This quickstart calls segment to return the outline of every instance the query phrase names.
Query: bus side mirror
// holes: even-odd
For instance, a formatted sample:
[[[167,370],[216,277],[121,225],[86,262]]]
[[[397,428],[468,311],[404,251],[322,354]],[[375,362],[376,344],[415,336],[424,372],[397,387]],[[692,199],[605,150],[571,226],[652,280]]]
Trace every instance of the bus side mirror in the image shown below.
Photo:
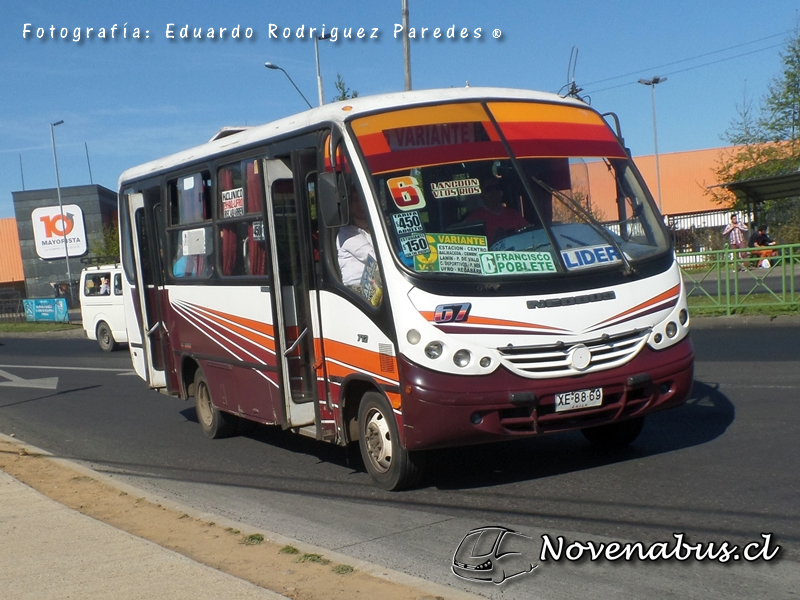
[[[349,193],[346,176],[340,172],[323,172],[318,175],[318,187],[320,209],[323,225],[327,227],[335,227],[346,225],[349,221]]]

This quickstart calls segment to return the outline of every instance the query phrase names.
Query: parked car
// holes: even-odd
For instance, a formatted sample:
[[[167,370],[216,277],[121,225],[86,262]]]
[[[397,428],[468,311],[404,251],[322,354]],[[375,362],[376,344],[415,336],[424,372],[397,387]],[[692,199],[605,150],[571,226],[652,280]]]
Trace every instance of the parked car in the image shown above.
[[[89,340],[97,340],[100,347],[103,351],[110,352],[118,348],[120,343],[128,343],[125,322],[122,291],[122,271],[120,265],[87,266],[81,273],[80,284],[80,302],[83,327]]]

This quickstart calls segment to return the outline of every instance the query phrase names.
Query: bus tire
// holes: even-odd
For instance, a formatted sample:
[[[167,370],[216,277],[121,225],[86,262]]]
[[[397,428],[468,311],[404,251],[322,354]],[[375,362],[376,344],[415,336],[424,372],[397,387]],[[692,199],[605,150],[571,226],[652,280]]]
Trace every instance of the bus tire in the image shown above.
[[[214,406],[209,386],[201,368],[198,368],[195,374],[194,383],[194,392],[197,417],[205,435],[213,439],[229,437],[235,433],[237,428],[236,417],[220,410]]]
[[[389,403],[383,395],[376,392],[367,392],[363,397],[359,407],[358,421],[359,425],[359,446],[366,470],[380,488],[391,491],[409,488],[417,484],[421,478],[424,467],[424,454],[409,452],[402,446],[393,412]]]
[[[599,447],[609,449],[619,448],[627,445],[633,442],[639,436],[644,424],[644,416],[634,418],[595,427],[587,428],[581,430],[585,438],[592,444]]]
[[[105,321],[101,321],[97,324],[96,331],[96,337],[100,348],[105,352],[111,352],[117,349],[118,345],[116,341],[114,340],[113,335],[109,326]]]

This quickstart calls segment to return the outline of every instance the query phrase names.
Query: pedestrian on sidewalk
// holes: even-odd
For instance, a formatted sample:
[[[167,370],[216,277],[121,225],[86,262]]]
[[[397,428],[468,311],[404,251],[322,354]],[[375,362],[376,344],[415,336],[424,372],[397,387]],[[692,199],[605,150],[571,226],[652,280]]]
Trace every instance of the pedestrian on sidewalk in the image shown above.
[[[738,215],[732,214],[730,218],[731,222],[726,227],[722,233],[723,237],[727,236],[729,241],[728,244],[730,248],[742,249],[747,247],[747,244],[745,236],[748,232],[747,227],[739,222]],[[740,253],[738,258],[743,259],[746,257],[746,253]],[[739,265],[739,270],[746,270],[744,266]]]

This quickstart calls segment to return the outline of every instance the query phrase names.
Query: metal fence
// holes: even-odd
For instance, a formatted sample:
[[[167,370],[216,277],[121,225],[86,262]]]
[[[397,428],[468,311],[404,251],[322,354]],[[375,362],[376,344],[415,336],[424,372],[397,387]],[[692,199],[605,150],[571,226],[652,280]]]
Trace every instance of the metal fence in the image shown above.
[[[23,305],[20,292],[12,288],[0,288],[0,322],[17,322],[25,320]]]
[[[691,308],[730,315],[747,307],[780,307],[786,309],[800,309],[800,291],[796,285],[800,274],[800,244],[785,245],[735,250],[712,250],[677,254]],[[771,256],[762,256],[765,252],[775,254]]]

